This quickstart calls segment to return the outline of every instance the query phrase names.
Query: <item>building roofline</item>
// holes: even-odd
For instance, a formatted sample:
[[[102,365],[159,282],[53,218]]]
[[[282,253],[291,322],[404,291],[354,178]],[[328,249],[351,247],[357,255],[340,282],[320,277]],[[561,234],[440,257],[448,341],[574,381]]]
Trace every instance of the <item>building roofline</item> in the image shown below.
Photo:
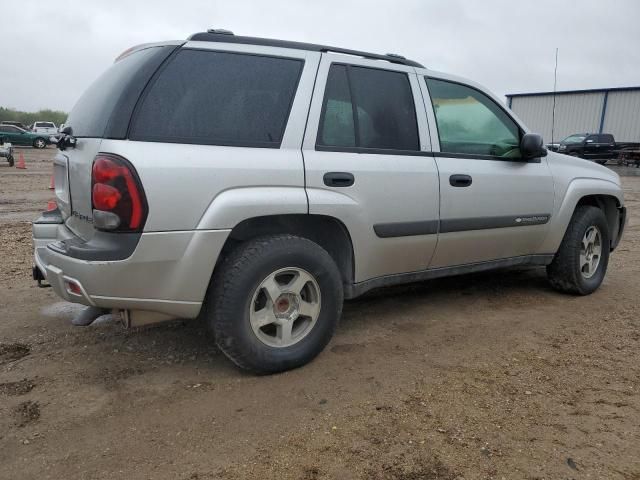
[[[407,59],[401,55],[393,54],[378,54],[348,49],[308,43],[264,38],[244,36],[237,36],[230,32],[222,33],[218,30],[209,30],[211,31],[195,33],[188,38],[189,41],[200,41],[245,44],[277,47],[319,52],[330,52],[358,56],[366,58],[387,61],[392,63],[421,68],[425,68],[420,63]]]
[[[623,87],[601,88],[592,89],[570,90],[559,91],[555,92],[556,95],[576,94],[595,93],[605,93],[609,92],[630,91],[640,91],[640,86],[631,86],[629,87]],[[546,92],[534,92],[522,93],[506,94],[506,98],[511,98],[529,96],[542,96],[553,95],[555,93],[553,91],[548,91]]]

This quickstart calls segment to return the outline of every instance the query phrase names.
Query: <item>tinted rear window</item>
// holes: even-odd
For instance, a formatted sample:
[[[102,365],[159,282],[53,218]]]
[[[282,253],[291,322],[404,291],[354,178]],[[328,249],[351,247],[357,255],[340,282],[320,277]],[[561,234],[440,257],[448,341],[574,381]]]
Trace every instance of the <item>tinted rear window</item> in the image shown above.
[[[256,55],[207,51],[185,49],[179,52],[161,72],[145,97],[133,120],[130,136],[132,140],[215,145],[229,145],[267,147],[278,147],[281,142],[289,112],[303,65],[301,60]]]
[[[323,110],[317,142],[318,146],[337,147],[352,147],[391,150],[419,150],[419,142],[416,115],[411,87],[406,73],[349,65],[333,64],[330,69],[325,90]]]
[[[68,116],[66,124],[73,129],[73,135],[79,137],[102,137],[116,105],[127,86],[137,71],[159,52],[160,46],[141,50],[133,53],[116,62],[91,85],[80,98]]]

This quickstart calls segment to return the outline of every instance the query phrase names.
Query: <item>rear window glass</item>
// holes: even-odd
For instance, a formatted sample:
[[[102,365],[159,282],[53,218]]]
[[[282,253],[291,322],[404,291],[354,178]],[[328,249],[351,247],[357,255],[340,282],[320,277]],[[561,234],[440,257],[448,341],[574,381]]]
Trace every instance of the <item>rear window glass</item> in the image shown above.
[[[301,60],[255,55],[184,49],[179,52],[162,71],[144,99],[133,121],[130,138],[134,140],[212,145],[229,145],[267,147],[279,147],[303,65]]]
[[[36,122],[36,127],[45,128],[53,128],[54,126],[54,124],[53,123],[45,122],[38,122],[37,124]]]
[[[159,48],[155,47],[141,50],[133,53],[116,62],[91,85],[80,98],[68,116],[66,124],[73,129],[73,135],[77,137],[103,137],[106,127],[116,104],[134,74],[152,57],[158,52]]]

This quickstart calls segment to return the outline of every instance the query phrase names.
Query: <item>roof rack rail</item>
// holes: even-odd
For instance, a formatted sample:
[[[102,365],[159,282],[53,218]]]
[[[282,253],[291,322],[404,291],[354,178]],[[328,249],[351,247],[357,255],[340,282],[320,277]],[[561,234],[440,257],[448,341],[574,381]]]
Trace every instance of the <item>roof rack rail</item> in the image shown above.
[[[192,41],[199,41],[229,43],[277,47],[319,52],[325,53],[329,52],[357,56],[365,58],[387,61],[395,64],[399,64],[421,68],[425,68],[421,64],[397,54],[378,54],[354,50],[301,42],[290,41],[256,37],[242,36],[237,36],[228,30],[218,29],[211,29],[206,32],[200,32],[192,34],[187,40]]]

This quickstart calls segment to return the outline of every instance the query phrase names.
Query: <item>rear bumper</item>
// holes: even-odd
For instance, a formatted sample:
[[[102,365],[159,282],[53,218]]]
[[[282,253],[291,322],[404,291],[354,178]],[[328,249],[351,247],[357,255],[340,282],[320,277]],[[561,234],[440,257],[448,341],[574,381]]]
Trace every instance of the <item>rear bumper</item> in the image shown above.
[[[45,214],[33,223],[34,266],[49,283],[57,295],[68,301],[102,308],[140,310],[163,313],[172,317],[195,318],[199,313],[213,269],[230,230],[205,230],[143,233],[128,256],[118,260],[101,259],[101,253],[93,254],[105,245],[92,246],[91,241],[85,242],[74,235],[63,223],[59,213],[55,211]]]

